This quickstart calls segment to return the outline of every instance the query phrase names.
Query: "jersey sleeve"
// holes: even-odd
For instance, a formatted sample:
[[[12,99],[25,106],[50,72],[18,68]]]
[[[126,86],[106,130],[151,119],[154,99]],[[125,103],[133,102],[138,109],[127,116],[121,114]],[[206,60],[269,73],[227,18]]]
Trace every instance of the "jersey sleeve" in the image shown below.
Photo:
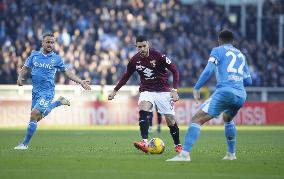
[[[178,88],[179,78],[179,73],[177,69],[176,65],[173,64],[169,58],[165,55],[160,54],[160,59],[161,57],[162,62],[166,68],[172,72],[173,74],[173,88],[177,89]]]
[[[24,66],[29,67],[27,68],[32,68],[33,66],[32,60],[34,55],[33,56],[33,52],[26,60]]]
[[[245,80],[247,78],[251,78],[251,77],[249,69],[247,62],[246,62],[244,67],[244,71],[243,75],[245,76],[243,76]]]
[[[56,67],[58,69],[60,70],[58,71],[67,71],[67,69],[63,59],[60,57],[58,57],[58,63]]]
[[[211,76],[213,73],[216,66],[217,65],[213,62],[209,61],[208,62],[205,68],[199,78],[194,87],[195,90],[199,90],[207,81]]]
[[[218,49],[217,48],[213,48],[211,51],[210,56],[208,61],[213,63],[217,65],[218,65],[219,61],[219,56]]]
[[[252,85],[252,80],[251,76],[247,62],[246,62],[244,67],[243,76],[244,81],[243,79],[244,85],[244,86],[248,86]]]

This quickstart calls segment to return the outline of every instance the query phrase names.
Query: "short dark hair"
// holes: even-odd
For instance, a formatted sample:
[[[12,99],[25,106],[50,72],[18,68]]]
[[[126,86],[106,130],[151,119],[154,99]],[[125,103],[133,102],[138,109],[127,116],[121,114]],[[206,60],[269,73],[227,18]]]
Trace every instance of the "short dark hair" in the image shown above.
[[[139,42],[147,41],[147,40],[146,36],[140,35],[136,38],[136,43]]]
[[[43,34],[42,39],[43,41],[44,38],[49,36],[50,37],[54,37],[54,34],[51,32]]]
[[[222,30],[219,34],[219,38],[222,42],[227,43],[229,42],[233,42],[234,38],[234,35],[232,31],[228,29],[226,29]]]

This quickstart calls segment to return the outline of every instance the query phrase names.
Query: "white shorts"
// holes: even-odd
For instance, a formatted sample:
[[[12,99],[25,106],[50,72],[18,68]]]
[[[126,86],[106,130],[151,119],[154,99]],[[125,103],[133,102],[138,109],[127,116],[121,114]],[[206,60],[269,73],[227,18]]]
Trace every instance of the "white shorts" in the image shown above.
[[[174,106],[173,100],[172,99],[170,95],[170,92],[153,92],[143,91],[145,92],[141,92],[139,97],[138,104],[138,106],[141,101],[147,101],[152,103],[154,108],[155,104],[157,107],[158,112],[162,114],[170,114],[175,115]]]

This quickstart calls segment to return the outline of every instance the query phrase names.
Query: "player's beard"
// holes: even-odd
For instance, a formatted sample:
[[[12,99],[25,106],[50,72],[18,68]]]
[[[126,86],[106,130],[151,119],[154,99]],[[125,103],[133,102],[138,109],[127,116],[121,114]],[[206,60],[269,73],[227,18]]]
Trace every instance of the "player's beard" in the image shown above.
[[[51,47],[46,47],[44,50],[47,54],[53,51],[53,48]]]
[[[148,51],[141,51],[140,54],[142,57],[147,57],[148,55]]]

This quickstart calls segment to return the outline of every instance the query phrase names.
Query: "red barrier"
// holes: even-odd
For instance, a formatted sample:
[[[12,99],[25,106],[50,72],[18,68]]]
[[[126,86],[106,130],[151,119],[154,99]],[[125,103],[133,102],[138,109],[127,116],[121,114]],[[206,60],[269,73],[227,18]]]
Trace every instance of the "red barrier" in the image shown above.
[[[69,107],[66,106],[57,108],[50,113],[45,119],[41,121],[41,125],[138,125],[138,109],[137,100],[129,99],[130,100],[121,101],[117,100],[101,102],[95,101],[71,101],[72,105]],[[237,124],[252,125],[277,125],[284,124],[284,102],[247,102],[234,119]],[[30,101],[18,100],[8,101],[0,100],[0,125],[8,125],[13,126],[26,125],[29,120],[30,110]],[[175,102],[176,119],[180,125],[188,125],[192,117],[197,111],[200,105],[191,100],[182,100],[176,103]],[[207,123],[211,125],[222,124],[223,122],[221,116],[220,117],[212,120]]]
[[[244,124],[267,124],[271,125],[284,124],[284,102],[247,102],[244,106],[240,111],[236,119],[239,123]]]
[[[284,102],[246,102],[245,104],[238,113],[234,120],[237,124],[252,125],[266,125],[264,124],[273,125],[284,124]],[[92,103],[96,110],[94,111],[101,111],[97,108],[105,108],[105,118],[102,119],[100,116],[92,117],[93,121],[98,124],[133,124],[137,123],[138,119],[138,109],[136,100],[131,100],[122,103],[120,102],[112,102],[114,103],[106,102],[96,102]],[[200,105],[191,100],[183,100],[176,103],[175,102],[176,119],[180,125],[188,125],[192,117],[198,110]],[[208,122],[208,124],[213,125],[223,124],[222,115]],[[100,121],[109,121],[106,123]],[[112,121],[116,119],[116,122]]]

